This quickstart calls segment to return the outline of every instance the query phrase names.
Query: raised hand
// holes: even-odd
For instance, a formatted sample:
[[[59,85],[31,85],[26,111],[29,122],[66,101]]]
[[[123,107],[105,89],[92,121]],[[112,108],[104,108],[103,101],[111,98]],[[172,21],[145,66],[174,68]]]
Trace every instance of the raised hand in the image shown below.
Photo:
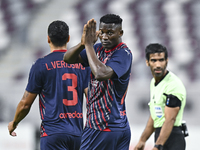
[[[81,39],[81,45],[85,45],[85,38],[86,34],[87,24],[84,25],[82,36]]]
[[[96,21],[93,19],[92,19],[88,21],[86,28],[85,43],[86,45],[86,43],[89,44],[93,44],[97,41],[95,41],[96,37]]]
[[[81,41],[82,45],[89,44],[93,44],[97,41],[99,33],[99,31],[96,31],[96,21],[94,19],[91,19],[87,22],[88,23],[84,25],[82,37]]]

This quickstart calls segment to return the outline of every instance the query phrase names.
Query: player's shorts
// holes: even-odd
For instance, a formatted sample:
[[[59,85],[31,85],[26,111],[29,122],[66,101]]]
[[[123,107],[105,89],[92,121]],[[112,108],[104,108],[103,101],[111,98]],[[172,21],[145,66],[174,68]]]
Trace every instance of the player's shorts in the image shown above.
[[[75,136],[63,133],[64,134],[55,134],[44,137],[41,137],[40,142],[40,149],[43,150],[79,150],[81,142],[81,136]]]
[[[185,140],[184,136],[180,127],[173,127],[172,131],[169,137],[165,143],[163,147],[163,150],[185,150],[186,146]],[[161,128],[156,128],[155,133],[155,141],[156,141],[159,135]]]
[[[105,131],[101,131],[90,128],[85,128],[83,132],[81,142],[81,146],[80,150],[129,150],[129,147],[131,134],[130,128],[129,130],[119,131],[111,131],[109,132]]]

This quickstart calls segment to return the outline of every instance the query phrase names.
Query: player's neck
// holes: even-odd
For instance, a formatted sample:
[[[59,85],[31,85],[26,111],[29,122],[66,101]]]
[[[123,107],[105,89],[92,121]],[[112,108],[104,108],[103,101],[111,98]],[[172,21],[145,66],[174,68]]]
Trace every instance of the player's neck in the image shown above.
[[[56,50],[67,50],[67,46],[59,46],[61,47],[50,46],[51,53],[52,52]]]

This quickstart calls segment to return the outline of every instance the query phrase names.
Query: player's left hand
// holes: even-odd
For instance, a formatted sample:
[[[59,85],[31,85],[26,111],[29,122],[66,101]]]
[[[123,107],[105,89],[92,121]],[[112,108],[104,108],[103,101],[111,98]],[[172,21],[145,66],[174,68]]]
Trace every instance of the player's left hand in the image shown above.
[[[86,43],[90,44],[90,43],[94,44],[96,42],[98,33],[96,30],[96,21],[94,19],[90,19],[87,23],[85,31],[85,45]]]
[[[9,122],[8,126],[9,134],[12,136],[17,136],[16,132],[13,131],[18,127],[16,126],[14,126],[14,122],[12,121],[10,122]]]

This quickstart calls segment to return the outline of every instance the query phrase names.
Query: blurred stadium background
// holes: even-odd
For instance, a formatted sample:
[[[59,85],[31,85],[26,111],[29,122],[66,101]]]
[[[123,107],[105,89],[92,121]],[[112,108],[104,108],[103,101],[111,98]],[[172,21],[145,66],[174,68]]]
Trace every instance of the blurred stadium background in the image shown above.
[[[123,25],[124,33],[123,40],[129,47],[132,51],[134,58],[132,68],[132,74],[129,88],[126,100],[127,112],[132,132],[131,143],[130,150],[135,145],[146,124],[149,113],[147,104],[149,100],[149,84],[152,77],[149,69],[145,64],[144,50],[146,45],[154,42],[163,44],[169,49],[169,60],[168,69],[172,71],[180,77],[185,85],[187,90],[187,102],[184,114],[184,119],[187,123],[190,136],[186,138],[187,144],[187,150],[193,150],[198,148],[198,138],[200,134],[200,120],[199,116],[200,112],[200,103],[199,99],[200,95],[200,44],[200,0],[102,0],[8,0],[0,0],[0,96],[0,149],[13,150],[39,150],[39,133],[40,121],[38,103],[38,98],[34,103],[28,116],[19,125],[16,131],[18,136],[14,138],[8,135],[7,126],[8,122],[13,119],[16,107],[22,96],[26,86],[29,70],[33,62],[38,58],[49,53],[49,47],[47,41],[47,28],[50,22],[57,20],[61,20],[66,21],[70,28],[71,39],[68,45],[68,48],[80,42],[83,25],[91,18],[96,19],[98,24],[101,16],[108,13],[115,13],[120,15],[123,19]],[[148,142],[145,150],[149,150],[154,145],[152,136]]]

